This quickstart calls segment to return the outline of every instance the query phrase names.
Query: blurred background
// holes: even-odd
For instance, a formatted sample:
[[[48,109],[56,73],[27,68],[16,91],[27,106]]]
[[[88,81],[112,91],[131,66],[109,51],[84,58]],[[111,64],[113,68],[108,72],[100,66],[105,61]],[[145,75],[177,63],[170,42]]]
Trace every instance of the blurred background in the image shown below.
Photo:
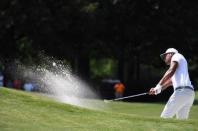
[[[65,65],[69,66],[72,72],[91,85],[92,89],[96,91],[104,98],[114,98],[114,86],[116,82],[121,81],[125,86],[124,96],[147,91],[152,87],[156,85],[168,67],[164,63],[160,58],[159,55],[164,52],[167,48],[172,47],[176,48],[179,52],[185,56],[189,64],[189,71],[192,82],[196,90],[198,83],[198,57],[197,53],[198,49],[196,45],[198,41],[198,1],[174,0],[169,0],[165,1],[157,0],[0,0],[0,82],[2,86],[24,90],[22,85],[26,80],[17,76],[16,66],[18,65],[18,61],[26,66],[37,65],[42,62],[41,53],[54,59],[62,61]],[[158,98],[161,100],[166,100],[172,91],[171,87]],[[155,97],[142,97],[144,101],[154,100]]]

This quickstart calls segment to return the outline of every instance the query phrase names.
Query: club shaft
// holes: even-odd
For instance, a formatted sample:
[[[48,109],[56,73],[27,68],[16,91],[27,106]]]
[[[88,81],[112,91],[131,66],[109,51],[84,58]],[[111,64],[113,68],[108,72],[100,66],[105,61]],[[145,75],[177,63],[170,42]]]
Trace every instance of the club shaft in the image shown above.
[[[131,98],[139,96],[147,95],[149,93],[147,92],[143,93],[142,93],[134,95],[124,97],[115,99],[112,99],[115,101],[124,99]]]

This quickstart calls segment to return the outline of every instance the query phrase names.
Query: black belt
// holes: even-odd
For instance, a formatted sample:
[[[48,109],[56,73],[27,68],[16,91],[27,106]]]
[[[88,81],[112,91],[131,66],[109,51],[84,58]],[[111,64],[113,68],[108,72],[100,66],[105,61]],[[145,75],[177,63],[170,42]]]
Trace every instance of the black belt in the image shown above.
[[[176,88],[175,87],[175,91],[179,89],[189,89],[194,91],[194,89],[192,87],[188,86],[181,86]]]

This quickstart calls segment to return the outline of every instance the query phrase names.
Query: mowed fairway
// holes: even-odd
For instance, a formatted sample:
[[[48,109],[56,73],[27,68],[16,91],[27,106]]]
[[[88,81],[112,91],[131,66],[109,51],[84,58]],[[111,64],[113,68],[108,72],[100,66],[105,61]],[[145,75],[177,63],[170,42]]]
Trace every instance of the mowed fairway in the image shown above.
[[[44,97],[42,97],[33,93],[28,93],[20,91],[12,90],[4,88],[0,88],[0,131],[77,131],[141,131],[175,131],[173,130],[182,131],[198,131],[198,104],[196,99],[195,105],[192,108],[189,120],[182,120],[168,119],[164,120],[159,118],[159,116],[165,104],[159,104],[155,103],[151,104],[145,103],[129,103],[117,102],[107,103],[109,109],[102,111],[97,111],[85,109],[57,102]],[[95,101],[98,102],[104,102],[102,101]]]

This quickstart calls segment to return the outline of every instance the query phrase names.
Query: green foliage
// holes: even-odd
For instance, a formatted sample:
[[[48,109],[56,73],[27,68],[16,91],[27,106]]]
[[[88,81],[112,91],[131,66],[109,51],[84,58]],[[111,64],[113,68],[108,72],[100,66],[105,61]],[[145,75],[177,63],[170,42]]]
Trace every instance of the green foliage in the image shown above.
[[[170,1],[148,0],[69,0],[52,0],[48,1],[44,0],[0,0],[0,57],[7,59],[20,59],[25,61],[25,63],[31,62],[32,60],[38,52],[43,51],[48,55],[64,59],[66,59],[72,63],[79,64],[72,67],[79,67],[78,71],[85,71],[87,76],[90,67],[80,65],[84,59],[95,58],[111,58],[116,59],[120,63],[129,62],[136,66],[131,66],[126,70],[129,72],[135,72],[134,70],[140,71],[139,65],[142,63],[147,65],[151,65],[155,67],[160,67],[160,59],[158,59],[160,53],[165,51],[169,47],[175,47],[188,58],[192,59],[191,63],[193,66],[193,77],[197,77],[197,51],[198,49],[196,45],[198,41],[197,31],[198,15],[197,11],[198,7],[196,1],[180,1],[174,0]],[[83,65],[88,65],[88,60]],[[120,78],[124,76],[120,74]]]
[[[84,11],[88,13],[94,13],[98,7],[98,2],[94,2],[96,3],[90,3],[86,6],[83,7],[82,11]]]
[[[19,53],[19,58],[22,62],[26,63],[31,64],[32,62],[33,57],[31,56],[35,53],[33,52],[37,52],[32,48],[32,42],[29,38],[25,37],[24,37],[20,38],[20,39],[16,41],[17,47],[19,51],[20,55]]]
[[[111,59],[101,59],[97,60],[95,59],[91,59],[90,63],[90,67],[93,79],[94,78],[99,78],[112,77],[116,75],[117,62],[115,60]]]

